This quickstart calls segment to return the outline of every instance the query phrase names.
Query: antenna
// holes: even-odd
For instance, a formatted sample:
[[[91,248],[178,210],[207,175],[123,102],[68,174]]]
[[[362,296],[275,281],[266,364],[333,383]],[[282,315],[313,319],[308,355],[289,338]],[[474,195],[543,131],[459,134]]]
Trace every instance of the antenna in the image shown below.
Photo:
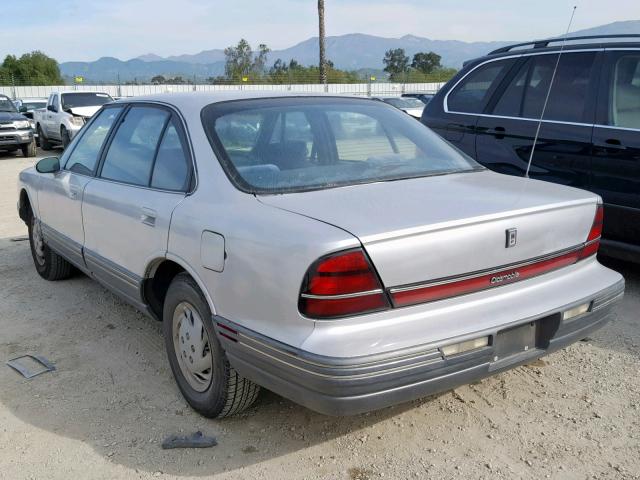
[[[554,68],[551,79],[545,99],[540,117],[537,126],[536,131],[525,174],[525,178],[529,178],[529,173],[533,158],[545,112],[559,64],[561,56],[565,46],[566,40],[570,30],[577,6],[574,6],[572,12],[568,26],[562,42],[561,46]]]

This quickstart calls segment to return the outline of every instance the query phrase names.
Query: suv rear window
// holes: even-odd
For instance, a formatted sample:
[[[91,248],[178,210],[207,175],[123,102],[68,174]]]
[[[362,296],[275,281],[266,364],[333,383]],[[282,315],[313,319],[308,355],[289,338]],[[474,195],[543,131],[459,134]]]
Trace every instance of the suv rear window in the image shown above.
[[[241,190],[254,193],[279,193],[329,188],[339,186],[475,170],[483,168],[450,146],[427,128],[401,111],[378,101],[329,97],[282,97],[235,101],[212,104],[203,109],[202,118],[205,130],[229,178]]]

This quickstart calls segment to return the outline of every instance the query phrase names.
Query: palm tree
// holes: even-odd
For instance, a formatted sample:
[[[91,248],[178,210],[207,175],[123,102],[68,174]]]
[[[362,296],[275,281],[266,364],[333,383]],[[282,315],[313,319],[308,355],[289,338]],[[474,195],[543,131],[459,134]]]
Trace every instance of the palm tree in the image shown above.
[[[326,70],[325,47],[325,33],[324,10],[324,0],[318,0],[318,7],[319,29],[319,66],[320,82],[326,86],[327,81]]]

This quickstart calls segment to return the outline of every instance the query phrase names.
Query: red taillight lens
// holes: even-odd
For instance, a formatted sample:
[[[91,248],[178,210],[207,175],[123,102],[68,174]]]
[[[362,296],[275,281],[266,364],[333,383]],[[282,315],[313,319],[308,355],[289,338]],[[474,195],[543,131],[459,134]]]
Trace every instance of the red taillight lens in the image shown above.
[[[587,239],[587,242],[598,239],[601,237],[603,225],[604,215],[604,210],[602,204],[598,204],[597,207],[593,223]]]
[[[591,256],[597,254],[600,244],[600,240],[603,228],[604,212],[603,204],[598,204],[596,210],[592,226],[587,238],[586,243],[581,252],[581,258],[583,259]]]
[[[299,304],[300,310],[304,315],[315,318],[331,318],[368,313],[389,308],[388,302],[380,282],[369,261],[361,249],[356,249],[324,257],[315,262],[309,269],[303,283]]]

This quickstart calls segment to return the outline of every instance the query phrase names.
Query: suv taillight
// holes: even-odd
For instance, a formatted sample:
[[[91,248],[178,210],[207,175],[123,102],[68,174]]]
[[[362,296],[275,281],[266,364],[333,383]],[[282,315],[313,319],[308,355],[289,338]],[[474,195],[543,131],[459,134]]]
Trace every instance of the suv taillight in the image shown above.
[[[322,319],[334,318],[373,312],[389,308],[389,304],[380,282],[366,255],[362,249],[354,249],[322,257],[311,265],[304,278],[299,301],[299,308],[301,313],[308,317]]]
[[[586,258],[596,254],[599,248],[603,225],[604,211],[602,204],[598,204],[596,210],[593,223],[585,244],[581,253],[581,258]]]

